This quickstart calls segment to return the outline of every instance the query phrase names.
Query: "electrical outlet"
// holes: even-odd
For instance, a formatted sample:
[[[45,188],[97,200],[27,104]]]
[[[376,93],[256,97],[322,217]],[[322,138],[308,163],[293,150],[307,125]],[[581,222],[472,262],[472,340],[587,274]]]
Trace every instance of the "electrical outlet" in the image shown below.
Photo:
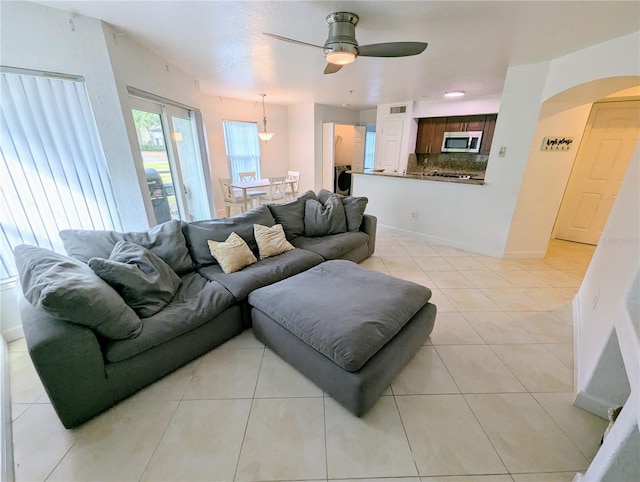
[[[411,220],[416,220],[417,218],[417,213],[416,211],[412,211],[410,214]]]

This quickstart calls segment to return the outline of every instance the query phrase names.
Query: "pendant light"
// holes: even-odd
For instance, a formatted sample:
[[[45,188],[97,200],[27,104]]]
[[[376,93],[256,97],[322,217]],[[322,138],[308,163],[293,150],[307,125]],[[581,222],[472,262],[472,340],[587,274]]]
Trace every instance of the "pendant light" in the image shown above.
[[[267,94],[259,94],[262,96],[263,118],[263,131],[258,133],[258,135],[261,140],[268,141],[275,135],[275,134],[276,133],[267,131],[267,127],[266,125],[267,121],[265,107],[264,99],[266,95]]]

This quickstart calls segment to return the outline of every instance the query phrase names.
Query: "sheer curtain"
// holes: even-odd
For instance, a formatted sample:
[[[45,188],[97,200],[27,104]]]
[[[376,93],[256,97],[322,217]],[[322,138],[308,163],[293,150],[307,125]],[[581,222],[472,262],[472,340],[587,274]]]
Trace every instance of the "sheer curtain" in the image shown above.
[[[365,146],[364,169],[373,169],[374,165],[375,143],[376,134],[375,130],[371,130],[369,125],[367,128],[365,135]]]
[[[229,160],[231,177],[232,181],[240,181],[238,173],[243,172],[256,171],[257,180],[261,178],[260,171],[260,150],[258,134],[258,127],[256,123],[252,122],[223,121],[224,134],[226,151]]]
[[[0,105],[0,280],[16,275],[12,251],[16,245],[26,243],[64,252],[58,233],[61,229],[122,229],[94,119],[82,79],[59,78],[34,72],[18,73],[11,68],[0,71],[2,98]]]

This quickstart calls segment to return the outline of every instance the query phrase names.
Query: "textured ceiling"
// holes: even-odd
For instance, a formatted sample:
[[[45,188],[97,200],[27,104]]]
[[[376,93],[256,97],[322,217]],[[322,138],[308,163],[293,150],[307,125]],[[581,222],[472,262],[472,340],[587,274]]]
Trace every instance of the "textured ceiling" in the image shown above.
[[[640,2],[582,1],[559,2],[487,1],[355,1],[340,2],[286,1],[42,1],[38,3],[106,21],[133,40],[200,79],[202,92],[214,95],[254,100],[264,91],[269,103],[289,105],[310,102],[335,105],[347,104],[354,108],[372,107],[381,103],[409,100],[439,100],[446,90],[465,90],[469,99],[500,95],[508,66],[549,60],[585,47],[640,30]],[[350,11],[361,17],[355,33],[360,44],[399,41],[422,41],[430,44],[420,56],[401,58],[379,58],[361,57],[335,74],[323,75],[325,61],[321,50],[279,41],[261,34],[268,32],[314,44],[323,44],[327,36],[326,15],[338,11]]]

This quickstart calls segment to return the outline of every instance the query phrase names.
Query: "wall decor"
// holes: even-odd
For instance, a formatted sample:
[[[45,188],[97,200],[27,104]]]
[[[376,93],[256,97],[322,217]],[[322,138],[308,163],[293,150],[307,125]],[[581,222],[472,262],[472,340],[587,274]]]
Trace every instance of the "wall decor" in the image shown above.
[[[546,151],[565,151],[569,150],[573,141],[573,137],[556,136],[554,137],[544,137],[543,140],[541,150]]]

